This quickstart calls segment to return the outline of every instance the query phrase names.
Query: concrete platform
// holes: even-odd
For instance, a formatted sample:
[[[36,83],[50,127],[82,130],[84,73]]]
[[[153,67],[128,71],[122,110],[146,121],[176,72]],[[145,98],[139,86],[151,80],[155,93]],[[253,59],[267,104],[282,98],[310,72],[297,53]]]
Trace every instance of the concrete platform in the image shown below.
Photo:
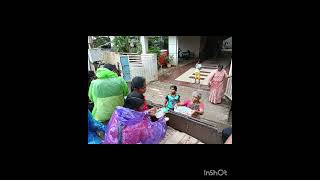
[[[202,94],[202,101],[205,105],[205,108],[204,115],[200,116],[201,120],[201,121],[205,122],[209,124],[216,125],[218,124],[221,128],[230,127],[231,123],[232,122],[228,120],[230,109],[230,102],[229,102],[224,99],[223,99],[222,103],[217,105],[213,104],[208,101],[209,93],[210,92],[199,88],[195,88],[183,86],[180,86],[176,84],[178,89],[177,92],[181,97],[181,101],[183,101],[189,98],[190,99],[192,95],[192,92],[196,90],[200,91]],[[152,101],[153,103],[160,104],[164,104],[165,97],[170,91],[170,85],[172,85],[173,84],[158,81],[147,84],[147,89],[145,94],[146,98],[146,99]]]
[[[159,143],[162,144],[205,144],[203,143],[191,136],[187,134],[176,130],[169,126],[168,127],[167,132],[165,138]]]
[[[195,83],[195,77],[194,73],[196,69],[194,68],[190,68],[189,70],[184,73],[176,79],[174,80],[179,81],[181,81],[191,83]],[[201,68],[200,73],[200,79],[201,77],[200,84],[203,85],[208,85],[209,79],[209,74],[217,70],[215,69]]]

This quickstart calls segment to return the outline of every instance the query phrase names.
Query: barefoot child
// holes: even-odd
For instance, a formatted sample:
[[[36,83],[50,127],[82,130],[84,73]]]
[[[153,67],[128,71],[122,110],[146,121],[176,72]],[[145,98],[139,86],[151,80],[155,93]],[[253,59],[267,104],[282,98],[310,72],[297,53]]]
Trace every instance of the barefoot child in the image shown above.
[[[178,103],[180,102],[180,95],[177,94],[177,86],[173,85],[171,86],[170,87],[170,94],[167,95],[165,99],[164,105],[166,108],[166,110],[174,110],[174,106]]]

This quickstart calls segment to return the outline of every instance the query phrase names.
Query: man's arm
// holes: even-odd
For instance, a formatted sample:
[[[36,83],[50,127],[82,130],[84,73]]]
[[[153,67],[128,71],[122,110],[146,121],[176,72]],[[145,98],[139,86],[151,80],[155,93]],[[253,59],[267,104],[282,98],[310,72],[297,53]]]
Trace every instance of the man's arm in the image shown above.
[[[165,99],[164,103],[164,107],[167,107],[168,100],[168,96],[166,96]]]
[[[128,86],[126,81],[121,77],[121,78],[123,82],[123,92],[124,96],[126,96],[130,93],[129,92]]]

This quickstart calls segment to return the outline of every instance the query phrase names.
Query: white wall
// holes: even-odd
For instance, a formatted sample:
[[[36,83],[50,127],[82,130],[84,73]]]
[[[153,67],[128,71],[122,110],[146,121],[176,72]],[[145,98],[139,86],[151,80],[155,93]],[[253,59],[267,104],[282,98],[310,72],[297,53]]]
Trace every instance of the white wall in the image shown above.
[[[200,36],[178,36],[179,46],[182,52],[189,50],[195,54],[195,57],[199,57],[200,41]]]
[[[232,49],[232,37],[229,38],[223,41],[223,45],[226,46],[222,48],[228,48]]]
[[[140,42],[142,46],[142,54],[146,54],[148,51],[148,37],[146,36],[140,36]]]
[[[169,36],[168,38],[168,42],[169,56],[171,56],[172,55],[174,59],[173,60],[173,65],[178,65],[178,41],[177,36]]]

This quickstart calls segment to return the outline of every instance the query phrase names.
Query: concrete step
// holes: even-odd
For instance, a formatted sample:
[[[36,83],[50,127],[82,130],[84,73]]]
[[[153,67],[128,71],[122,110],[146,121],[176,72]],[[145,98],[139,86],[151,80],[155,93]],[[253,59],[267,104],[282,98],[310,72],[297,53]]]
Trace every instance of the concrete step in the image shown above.
[[[160,143],[161,144],[204,144],[201,142],[197,139],[183,132],[181,132],[172,128],[173,127],[168,126],[168,128],[165,137]]]

